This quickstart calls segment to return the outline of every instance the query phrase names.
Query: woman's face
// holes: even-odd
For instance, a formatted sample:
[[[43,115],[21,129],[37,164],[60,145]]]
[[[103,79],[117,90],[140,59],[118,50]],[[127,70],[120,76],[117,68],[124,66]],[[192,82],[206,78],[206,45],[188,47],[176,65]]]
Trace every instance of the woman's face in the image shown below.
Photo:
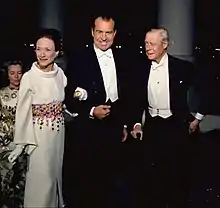
[[[59,52],[55,50],[55,46],[54,41],[48,38],[44,37],[43,37],[39,39],[38,40],[36,44],[36,55],[39,67],[41,68],[39,69],[44,69],[49,67],[53,63]]]
[[[10,65],[8,68],[8,74],[10,85],[13,88],[19,87],[22,76],[22,69],[21,65],[17,64],[15,65]]]

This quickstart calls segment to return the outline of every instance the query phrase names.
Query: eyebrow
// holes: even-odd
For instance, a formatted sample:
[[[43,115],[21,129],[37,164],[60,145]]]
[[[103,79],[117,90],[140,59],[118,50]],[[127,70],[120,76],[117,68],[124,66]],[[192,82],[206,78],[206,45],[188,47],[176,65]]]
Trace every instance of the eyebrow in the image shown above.
[[[52,50],[52,48],[48,46],[44,47],[37,46],[36,48],[38,48],[43,49],[41,48],[45,49],[49,49]]]
[[[109,30],[105,31],[98,29],[95,30],[95,31],[108,33],[113,33],[115,31],[113,30]]]

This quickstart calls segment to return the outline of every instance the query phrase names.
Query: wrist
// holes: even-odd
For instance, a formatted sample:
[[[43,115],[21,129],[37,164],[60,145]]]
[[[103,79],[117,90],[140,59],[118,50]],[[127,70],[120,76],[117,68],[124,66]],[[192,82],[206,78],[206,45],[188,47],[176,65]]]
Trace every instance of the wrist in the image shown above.
[[[25,145],[23,144],[16,144],[16,148],[20,149],[24,149],[25,147]]]
[[[202,121],[199,119],[195,118],[195,120],[194,120],[196,123],[200,123]]]
[[[95,107],[92,107],[90,111],[89,117],[92,118],[94,118],[94,115]]]

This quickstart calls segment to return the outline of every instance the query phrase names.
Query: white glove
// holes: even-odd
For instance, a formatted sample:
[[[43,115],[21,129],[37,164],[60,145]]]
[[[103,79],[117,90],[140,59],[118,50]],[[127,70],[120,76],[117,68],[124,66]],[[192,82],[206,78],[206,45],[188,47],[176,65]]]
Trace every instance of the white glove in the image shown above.
[[[80,100],[81,101],[82,100],[86,100],[88,98],[88,94],[86,90],[82,88],[78,87],[77,87],[74,93],[74,98],[76,98]]]
[[[25,146],[21,144],[17,144],[19,145],[16,145],[16,147],[10,154],[8,158],[9,162],[14,163],[14,162],[21,154],[22,153]]]
[[[74,117],[78,116],[78,113],[71,113],[67,108],[65,104],[63,104],[63,108],[65,113],[72,117]]]

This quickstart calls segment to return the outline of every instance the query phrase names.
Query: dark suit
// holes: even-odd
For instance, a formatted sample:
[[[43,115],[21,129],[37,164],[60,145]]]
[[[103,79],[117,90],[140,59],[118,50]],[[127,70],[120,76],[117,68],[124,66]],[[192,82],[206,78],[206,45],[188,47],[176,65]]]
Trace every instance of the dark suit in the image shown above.
[[[72,122],[68,124],[67,133],[66,151],[70,150],[71,154],[66,153],[72,159],[73,169],[68,174],[72,171],[75,180],[72,186],[77,187],[76,195],[79,194],[80,203],[80,207],[114,207],[116,188],[115,183],[116,177],[120,174],[121,164],[120,166],[121,154],[121,142],[123,129],[123,125],[126,124],[125,117],[125,111],[123,108],[125,100],[127,84],[126,74],[131,66],[128,61],[130,57],[128,57],[118,49],[113,51],[114,60],[116,68],[117,80],[118,100],[112,103],[108,101],[107,103],[111,105],[111,112],[109,116],[101,120],[95,118],[91,118],[90,111],[94,106],[102,105],[106,103],[106,94],[101,70],[92,44],[87,48],[77,51],[69,60],[67,71],[68,84],[66,90],[66,98],[65,103],[69,111],[80,113],[79,116],[75,118]],[[88,92],[88,99],[84,101],[79,101],[72,98],[76,87],[80,87],[84,89]]]
[[[188,182],[187,178],[189,169],[187,157],[188,159],[190,156],[188,134],[189,123],[192,118],[189,109],[187,99],[187,93],[190,86],[196,83],[194,70],[193,66],[190,62],[178,59],[168,55],[169,88],[170,100],[170,109],[172,113],[170,117],[165,119],[158,116],[153,117],[149,114],[148,107],[148,81],[152,62],[144,60],[141,67],[142,71],[139,76],[134,93],[136,97],[133,107],[132,126],[136,122],[141,122],[142,115],[144,110],[146,111],[146,117],[145,124],[143,129],[144,133],[142,148],[143,155],[139,157],[143,159],[140,172],[142,174],[140,184],[144,186],[139,187],[143,198],[142,205],[153,207],[165,207],[167,203],[172,207],[185,207],[186,200],[187,196]],[[200,104],[198,111],[202,114],[204,114],[204,109]]]

